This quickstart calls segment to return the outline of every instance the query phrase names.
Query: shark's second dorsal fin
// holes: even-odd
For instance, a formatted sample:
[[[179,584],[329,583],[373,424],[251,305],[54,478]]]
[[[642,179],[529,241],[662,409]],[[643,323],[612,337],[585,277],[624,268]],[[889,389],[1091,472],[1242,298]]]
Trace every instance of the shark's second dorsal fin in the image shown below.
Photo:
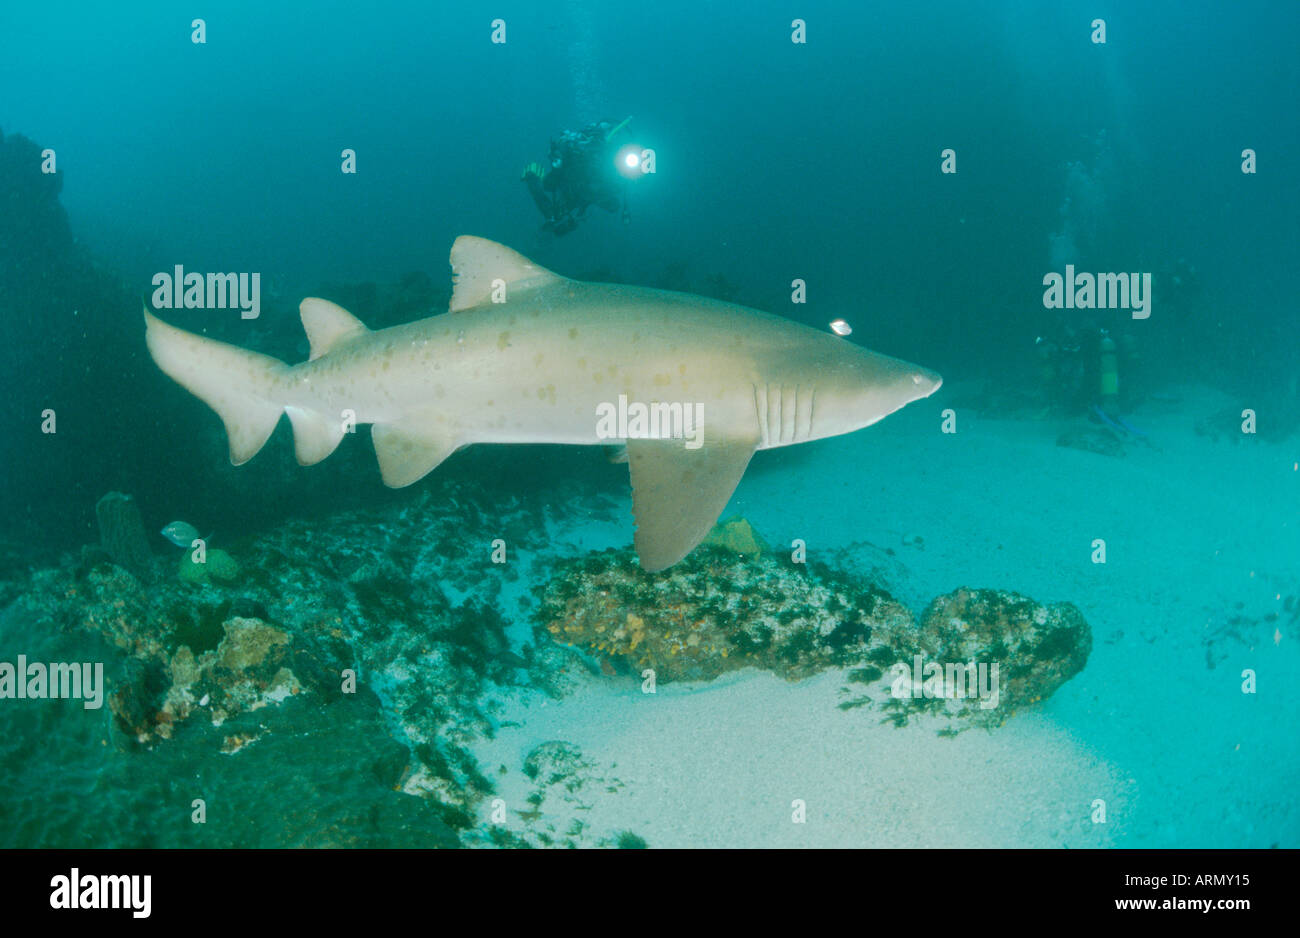
[[[455,312],[493,302],[494,281],[501,281],[508,291],[534,287],[560,281],[562,278],[501,244],[475,236],[461,235],[453,244],[450,257],[454,288],[449,310]]]
[[[310,360],[316,360],[344,341],[369,332],[366,326],[358,319],[342,307],[323,299],[310,297],[303,300],[300,305],[300,314],[310,345]]]

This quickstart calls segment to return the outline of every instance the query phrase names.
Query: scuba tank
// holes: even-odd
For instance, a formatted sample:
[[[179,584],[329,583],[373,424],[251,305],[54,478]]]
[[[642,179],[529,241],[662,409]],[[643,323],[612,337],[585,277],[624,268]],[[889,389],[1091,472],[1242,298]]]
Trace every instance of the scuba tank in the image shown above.
[[[1099,345],[1100,396],[1102,409],[1110,410],[1117,402],[1119,390],[1117,345],[1107,332],[1103,330]]]

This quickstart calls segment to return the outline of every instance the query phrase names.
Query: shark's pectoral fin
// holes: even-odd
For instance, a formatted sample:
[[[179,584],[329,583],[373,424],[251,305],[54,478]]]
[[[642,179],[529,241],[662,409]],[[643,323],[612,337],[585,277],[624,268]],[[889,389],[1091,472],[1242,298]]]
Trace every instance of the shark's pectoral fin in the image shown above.
[[[461,443],[449,430],[432,428],[422,421],[406,421],[395,424],[373,424],[372,438],[384,485],[396,488],[413,484],[431,471],[460,447]]]
[[[681,440],[630,440],[627,445],[633,495],[633,511],[637,526],[634,541],[642,567],[649,571],[663,570],[684,558],[711,530],[740,480],[757,446],[757,439],[711,441],[696,449],[687,449]]]

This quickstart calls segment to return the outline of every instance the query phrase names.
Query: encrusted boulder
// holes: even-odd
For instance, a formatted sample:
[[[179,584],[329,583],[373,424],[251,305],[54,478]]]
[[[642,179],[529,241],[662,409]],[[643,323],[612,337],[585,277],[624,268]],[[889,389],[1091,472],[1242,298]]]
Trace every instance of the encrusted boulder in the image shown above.
[[[147,705],[148,695],[137,680],[125,683],[109,701],[120,728],[141,744],[172,737],[176,726],[201,711],[215,727],[241,713],[273,705],[301,692],[305,687],[292,670],[290,653],[291,635],[260,620],[235,617],[224,622],[224,636],[215,649],[196,655],[188,645],[181,645],[170,658],[166,672],[170,680],[154,707]],[[253,738],[229,737],[222,751],[234,752],[251,742]]]
[[[606,675],[639,676],[651,668],[659,681],[708,680],[738,668],[756,667],[795,681],[832,668],[844,672],[841,709],[873,708],[900,727],[919,714],[939,718],[939,733],[950,734],[973,725],[997,726],[1016,710],[1047,698],[1084,667],[1092,646],[1091,631],[1079,611],[1069,603],[1043,604],[1009,591],[963,588],[931,600],[919,624],[907,608],[871,581],[856,582],[823,566],[788,563],[782,555],[763,554],[745,559],[725,548],[704,544],[672,569],[652,574],[641,569],[631,550],[610,550],[560,564],[552,580],[540,589],[537,627],[541,646],[547,638],[595,657]]]
[[[932,600],[914,634],[895,636],[899,659],[888,667],[882,681],[890,686],[885,704],[899,723],[906,722],[906,714],[923,711],[984,725],[999,725],[1018,709],[1044,700],[1084,668],[1092,646],[1091,629],[1077,608],[1068,603],[1042,604],[1012,591],[961,588]]]
[[[869,585],[854,585],[823,569],[790,563],[769,554],[743,559],[726,548],[703,544],[681,563],[655,575],[642,570],[631,550],[610,550],[560,565],[554,577],[540,592],[539,626],[556,642],[578,646],[627,670],[654,669],[658,680],[707,680],[732,670],[756,666],[795,681],[832,667],[856,664],[873,648],[873,633],[878,630],[891,634],[913,628],[913,615],[888,594]]]

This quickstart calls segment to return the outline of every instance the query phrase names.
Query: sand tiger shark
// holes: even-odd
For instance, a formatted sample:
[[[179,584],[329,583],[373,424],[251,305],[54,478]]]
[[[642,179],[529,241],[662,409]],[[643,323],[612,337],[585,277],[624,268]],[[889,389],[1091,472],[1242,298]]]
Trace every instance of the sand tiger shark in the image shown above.
[[[232,464],[244,464],[262,448],[284,413],[290,418],[298,463],[311,466],[331,454],[352,425],[369,423],[383,482],[395,488],[419,481],[459,448],[476,443],[626,444],[632,490],[636,553],[645,570],[660,571],[682,560],[712,529],[756,451],[858,431],[940,388],[941,376],[916,365],[870,351],[835,335],[756,310],[691,294],[567,279],[490,240],[462,235],[451,249],[454,289],[448,313],[373,332],[340,306],[319,298],[304,299],[299,308],[310,346],[309,361],[295,365],[178,329],[145,311],[147,347],[160,369],[211,407],[226,425]]]

